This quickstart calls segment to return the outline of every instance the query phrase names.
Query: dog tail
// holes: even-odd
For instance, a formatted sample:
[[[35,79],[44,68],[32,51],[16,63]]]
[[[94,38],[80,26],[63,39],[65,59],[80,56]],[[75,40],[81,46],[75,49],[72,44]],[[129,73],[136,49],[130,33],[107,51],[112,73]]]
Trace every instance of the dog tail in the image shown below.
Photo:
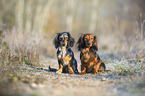
[[[48,71],[54,72],[59,71],[57,69],[53,68],[50,67],[50,64],[48,69],[50,70]]]

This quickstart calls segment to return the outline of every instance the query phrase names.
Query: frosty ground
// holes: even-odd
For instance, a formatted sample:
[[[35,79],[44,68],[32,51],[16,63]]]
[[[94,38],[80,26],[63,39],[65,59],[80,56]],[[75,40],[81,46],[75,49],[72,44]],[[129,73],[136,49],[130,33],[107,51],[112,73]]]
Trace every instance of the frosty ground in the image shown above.
[[[145,80],[143,72],[144,72],[143,66],[144,67],[143,63],[138,63],[139,66],[142,66],[140,67],[128,67],[129,62],[124,59],[122,59],[121,55],[118,55],[118,53],[111,54],[108,52],[101,52],[97,54],[99,54],[106,64],[106,69],[111,71],[109,71],[97,74],[87,74],[83,75],[75,74],[67,74],[63,73],[61,74],[57,74],[54,72],[50,72],[48,69],[49,64],[51,67],[59,69],[58,68],[57,58],[42,58],[40,61],[41,67],[37,67],[25,65],[21,65],[20,67],[23,71],[20,78],[16,77],[11,74],[10,76],[13,78],[11,82],[7,86],[1,85],[4,87],[2,88],[1,89],[1,95],[7,95],[14,96],[18,95],[25,96],[67,96],[65,95],[72,96],[98,96],[96,95],[103,96],[143,96],[145,92],[145,84],[144,80]],[[78,68],[80,72],[80,66],[79,53],[75,53],[75,56],[78,62]],[[134,70],[134,74],[132,71],[130,70]],[[128,68],[130,69],[125,69]]]

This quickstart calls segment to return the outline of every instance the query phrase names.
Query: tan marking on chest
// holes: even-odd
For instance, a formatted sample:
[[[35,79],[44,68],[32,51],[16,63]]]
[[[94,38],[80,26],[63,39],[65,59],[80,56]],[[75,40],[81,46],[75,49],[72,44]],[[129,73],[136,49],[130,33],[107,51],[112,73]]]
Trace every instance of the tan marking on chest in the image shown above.
[[[81,62],[87,63],[88,62],[89,62],[91,58],[95,57],[95,54],[92,50],[91,52],[89,48],[84,48],[82,51],[82,55]]]

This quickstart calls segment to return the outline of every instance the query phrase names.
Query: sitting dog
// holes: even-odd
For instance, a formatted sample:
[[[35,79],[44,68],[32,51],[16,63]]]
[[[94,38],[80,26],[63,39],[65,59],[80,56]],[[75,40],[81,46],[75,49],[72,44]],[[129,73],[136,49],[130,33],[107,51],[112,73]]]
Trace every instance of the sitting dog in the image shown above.
[[[96,36],[95,36],[92,34],[82,34],[79,39],[77,43],[78,45],[78,50],[82,52],[80,53],[81,67],[81,74],[89,73],[98,74],[98,71],[105,71],[105,65],[104,63],[100,58],[96,52],[97,50],[98,52],[98,46]]]
[[[57,49],[57,55],[59,66],[59,70],[55,73],[63,73],[61,72],[66,73],[74,74],[75,72],[75,74],[79,73],[77,67],[77,62],[75,58],[74,59],[74,54],[71,48],[72,47],[73,47],[75,40],[74,42],[74,38],[72,38],[69,32],[60,32],[62,33],[57,33],[55,36],[54,40],[53,41],[54,44],[56,49]]]

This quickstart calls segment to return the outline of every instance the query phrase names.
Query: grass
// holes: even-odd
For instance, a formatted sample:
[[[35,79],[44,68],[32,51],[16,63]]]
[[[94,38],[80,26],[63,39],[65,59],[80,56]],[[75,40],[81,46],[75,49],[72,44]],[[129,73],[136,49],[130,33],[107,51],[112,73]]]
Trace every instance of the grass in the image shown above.
[[[0,91],[1,89],[0,93],[4,93],[2,92],[7,90],[7,89],[16,87],[20,82],[27,83],[33,83],[31,82],[37,83],[41,83],[45,80],[44,76],[34,74],[39,71],[35,68],[32,67],[40,67],[39,60],[39,54],[38,49],[40,49],[36,46],[39,46],[34,42],[33,41],[34,38],[30,37],[32,38],[26,39],[31,35],[27,34],[19,33],[20,32],[16,30],[10,31],[6,31],[1,35],[1,39],[2,39],[0,43],[0,76]]]
[[[136,63],[130,63],[127,59],[123,58],[122,57],[121,61],[116,60],[109,63],[108,69],[109,69],[114,72],[118,75],[134,75],[134,74],[143,72],[145,69],[145,65],[142,65],[144,64],[140,62],[138,63],[134,62]]]

